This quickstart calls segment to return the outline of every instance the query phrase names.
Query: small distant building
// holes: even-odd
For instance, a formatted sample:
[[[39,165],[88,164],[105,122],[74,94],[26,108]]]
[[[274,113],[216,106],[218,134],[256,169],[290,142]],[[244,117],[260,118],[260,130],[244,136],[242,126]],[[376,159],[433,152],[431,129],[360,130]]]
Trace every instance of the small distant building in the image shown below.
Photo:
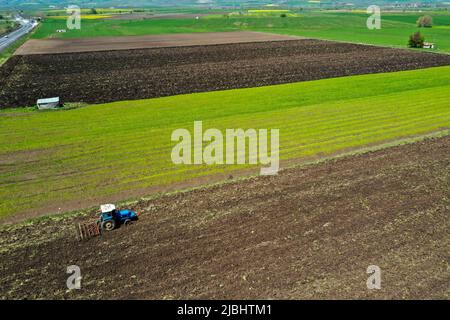
[[[49,109],[54,109],[59,107],[62,105],[59,97],[52,97],[54,98],[38,99],[37,101],[37,105],[38,109],[42,110]]]
[[[66,29],[59,29],[55,31],[58,33],[66,33]]]
[[[434,45],[435,47],[434,43],[426,42],[424,42],[423,47],[423,48],[428,49],[434,49]]]

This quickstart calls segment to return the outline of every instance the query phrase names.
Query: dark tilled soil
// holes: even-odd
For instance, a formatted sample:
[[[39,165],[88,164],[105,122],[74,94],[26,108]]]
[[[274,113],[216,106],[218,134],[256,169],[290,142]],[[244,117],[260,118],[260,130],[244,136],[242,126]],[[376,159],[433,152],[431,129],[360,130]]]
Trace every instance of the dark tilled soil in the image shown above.
[[[0,298],[147,298],[152,299],[175,298],[389,298],[449,298],[450,275],[448,254],[450,199],[450,137],[440,138],[283,171],[277,176],[256,178],[140,202],[131,207],[141,213],[140,221],[131,226],[122,228],[84,242],[77,242],[72,232],[73,218],[60,221],[41,221],[33,225],[11,227],[0,232]],[[78,265],[82,273],[82,290],[69,292],[66,288],[66,267],[73,264]],[[378,265],[381,269],[381,290],[367,290],[368,265]]]
[[[444,55],[397,49],[305,39],[301,40],[169,48],[161,48],[47,55],[13,56],[0,70],[0,108],[35,105],[37,98],[60,96],[65,102],[105,103],[120,100],[131,100],[197,92],[270,85],[360,74],[416,69],[450,64],[450,55]]]

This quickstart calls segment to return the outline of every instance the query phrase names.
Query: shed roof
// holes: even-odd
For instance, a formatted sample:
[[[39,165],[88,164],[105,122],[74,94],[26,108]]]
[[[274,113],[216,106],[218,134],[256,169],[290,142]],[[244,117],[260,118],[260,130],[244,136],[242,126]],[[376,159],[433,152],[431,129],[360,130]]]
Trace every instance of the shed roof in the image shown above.
[[[59,103],[60,99],[59,97],[54,97],[52,98],[38,99],[37,102],[39,104],[58,103]]]

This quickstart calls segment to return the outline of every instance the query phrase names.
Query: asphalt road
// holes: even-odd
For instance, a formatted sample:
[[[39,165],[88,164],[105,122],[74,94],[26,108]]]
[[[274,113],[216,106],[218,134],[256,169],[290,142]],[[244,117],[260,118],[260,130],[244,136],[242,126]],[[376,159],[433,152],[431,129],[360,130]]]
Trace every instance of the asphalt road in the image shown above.
[[[19,39],[23,36],[25,35],[38,25],[38,23],[33,21],[27,20],[20,17],[19,18],[19,23],[21,24],[20,28],[0,38],[0,53]]]

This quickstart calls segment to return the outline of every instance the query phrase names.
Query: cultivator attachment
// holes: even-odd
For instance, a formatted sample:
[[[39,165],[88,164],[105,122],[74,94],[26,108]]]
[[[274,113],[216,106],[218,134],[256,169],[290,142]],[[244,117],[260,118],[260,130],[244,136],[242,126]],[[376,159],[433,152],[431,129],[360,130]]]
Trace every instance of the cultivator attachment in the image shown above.
[[[99,220],[89,222],[79,223],[75,226],[77,238],[78,241],[80,241],[95,237],[100,235],[102,230],[105,231],[111,231],[121,226],[122,224],[126,226],[139,219],[138,213],[130,210],[117,210],[115,205],[111,204],[101,205],[101,211]]]
[[[98,222],[90,222],[88,223],[79,223],[76,227],[77,236],[77,240],[81,241],[84,240],[100,235],[100,229],[97,223]]]

